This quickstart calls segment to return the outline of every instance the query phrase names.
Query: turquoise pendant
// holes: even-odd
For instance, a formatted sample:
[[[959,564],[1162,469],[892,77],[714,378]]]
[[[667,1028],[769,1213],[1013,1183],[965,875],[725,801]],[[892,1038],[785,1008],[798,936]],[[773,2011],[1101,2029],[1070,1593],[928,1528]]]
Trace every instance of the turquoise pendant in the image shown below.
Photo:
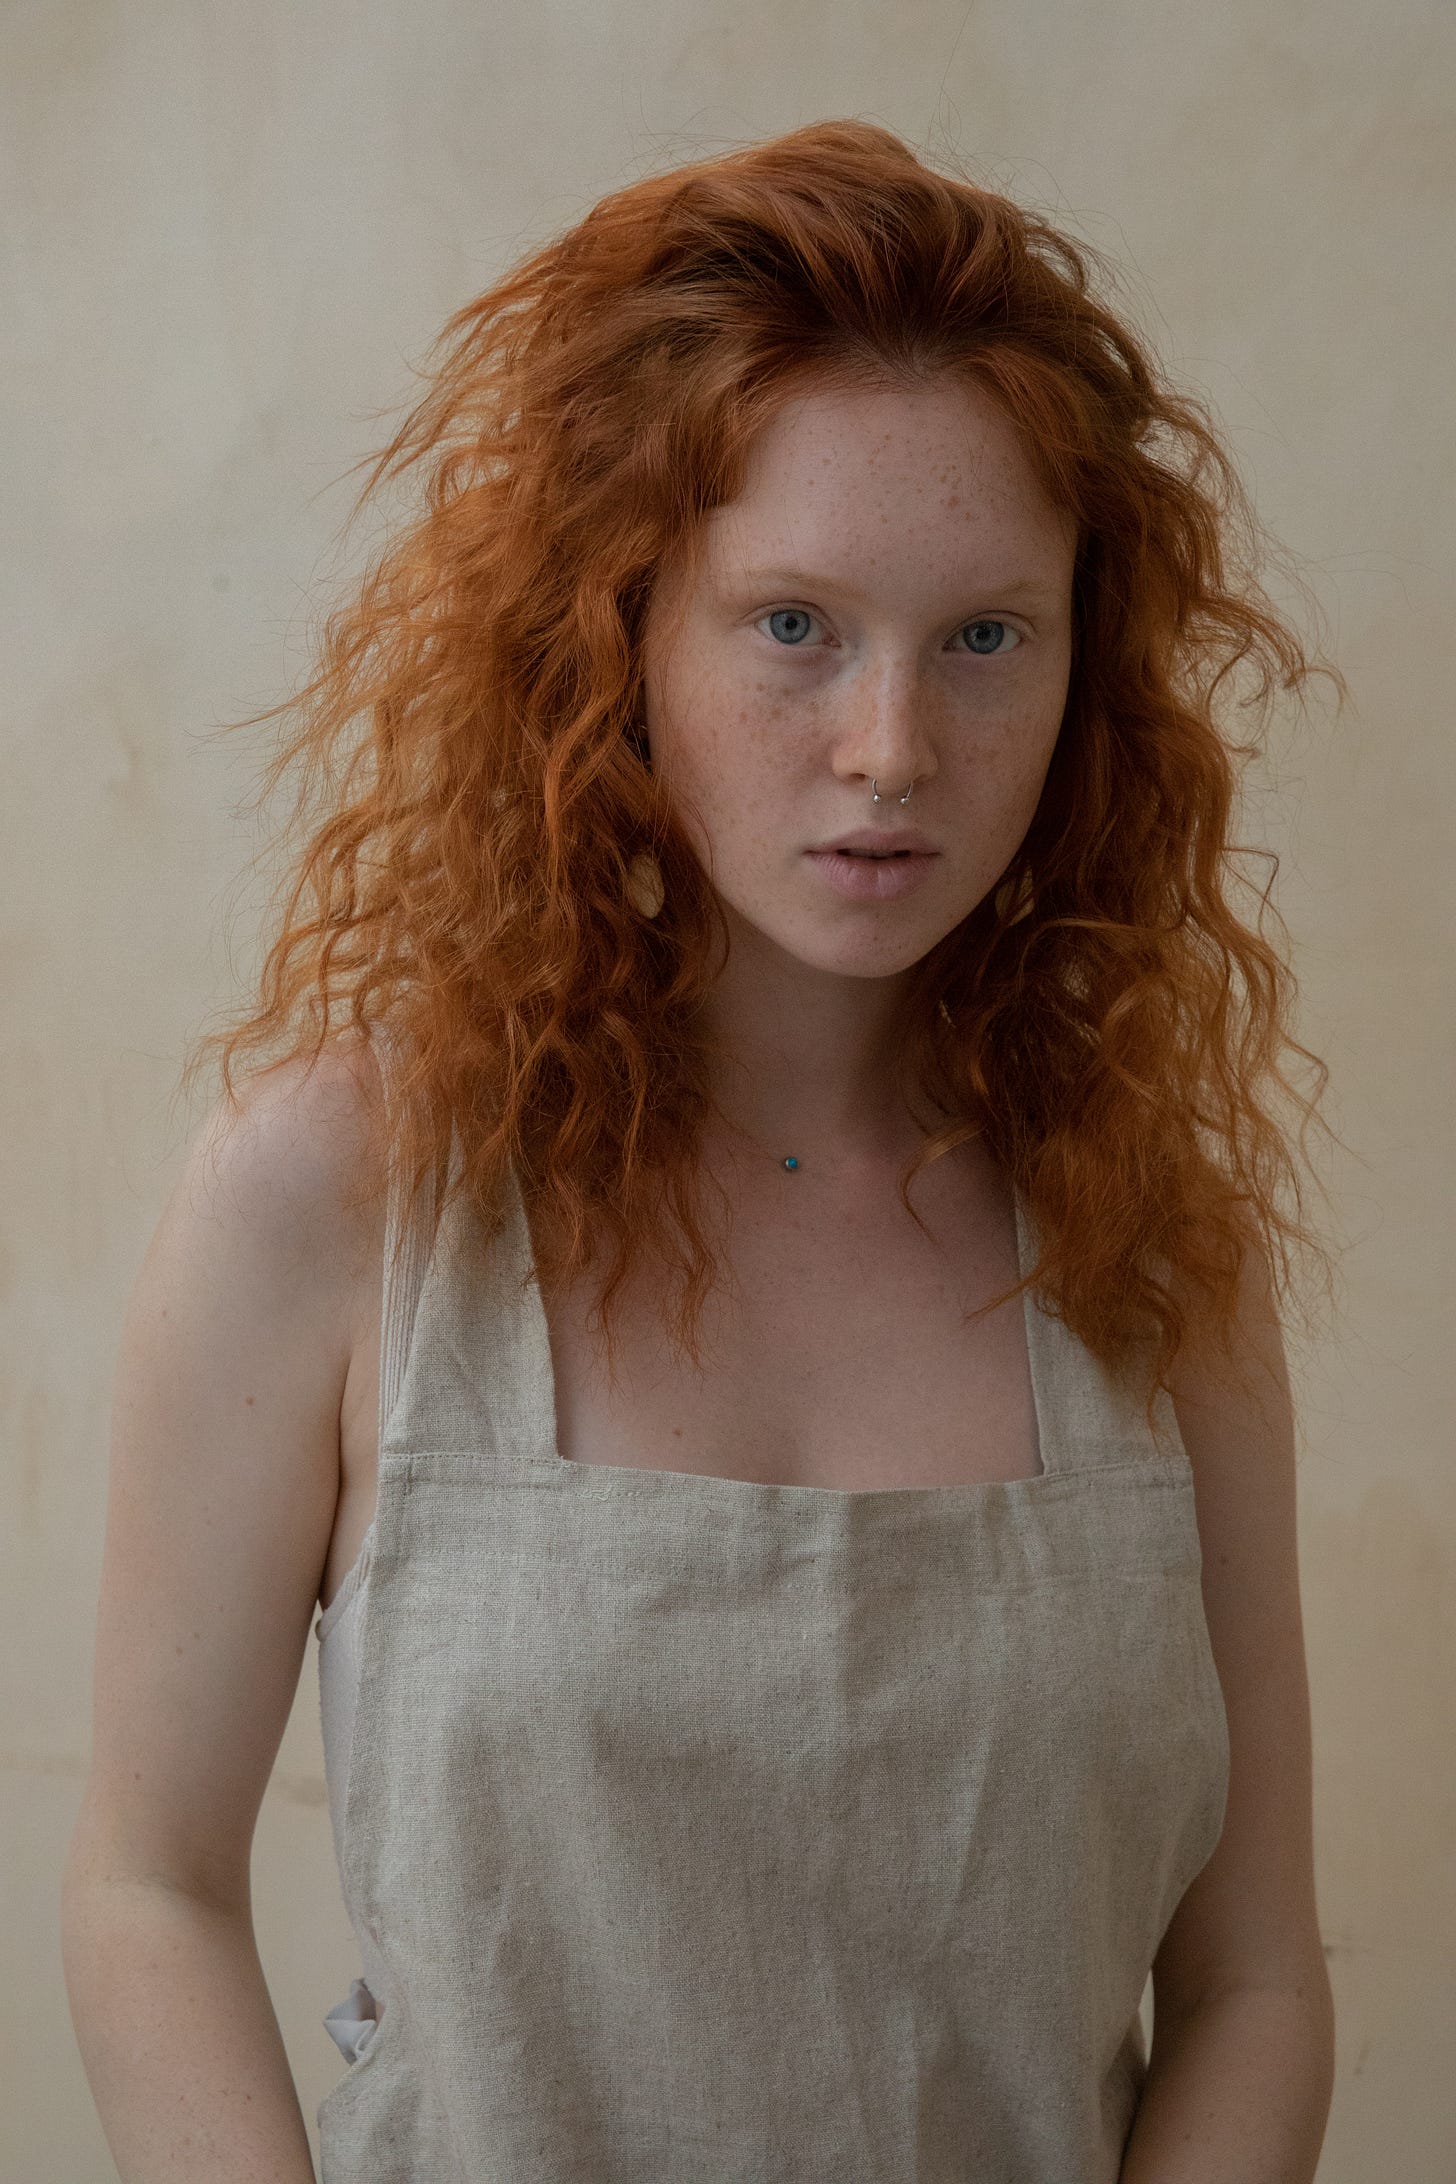
[[[789,1156],[784,1159],[782,1164],[784,1168],[791,1171],[797,1169],[799,1164],[797,1158],[792,1156]]]

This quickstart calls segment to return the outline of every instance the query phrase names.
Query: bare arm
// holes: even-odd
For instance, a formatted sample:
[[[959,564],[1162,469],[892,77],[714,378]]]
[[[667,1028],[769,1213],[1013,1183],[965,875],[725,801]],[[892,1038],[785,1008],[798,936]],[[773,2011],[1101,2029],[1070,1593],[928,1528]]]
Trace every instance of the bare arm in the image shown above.
[[[331,1055],[306,1083],[294,1063],[249,1088],[238,1123],[218,1108],[196,1138],[146,1254],[127,1308],[113,1391],[109,1496],[95,1647],[91,1769],[61,1888],[63,1965],[76,2035],[108,2144],[126,2184],[314,2184],[306,2129],[253,1938],[249,1866],[255,1823],[295,1693],[338,1500],[338,1411],[349,1359],[357,1234],[339,1210],[340,1188],[359,1152],[367,1092],[362,1066]]]

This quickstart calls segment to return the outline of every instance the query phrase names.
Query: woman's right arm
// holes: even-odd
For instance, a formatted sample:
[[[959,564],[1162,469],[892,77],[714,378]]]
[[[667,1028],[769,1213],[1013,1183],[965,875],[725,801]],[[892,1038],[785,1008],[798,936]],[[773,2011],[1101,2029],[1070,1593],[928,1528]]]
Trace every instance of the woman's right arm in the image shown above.
[[[255,1822],[297,1688],[337,1504],[340,1401],[352,1342],[351,1303],[358,1294],[357,1229],[339,1202],[362,1143],[372,1067],[331,1051],[306,1082],[298,1062],[271,1071],[248,1088],[237,1121],[219,1106],[195,1138],[140,1268],[127,1308],[114,1382],[108,1503],[95,1645],[91,1767],[61,1886],[63,1964],[75,2032],[104,2131],[123,2184],[314,2184],[306,2128],[254,1940],[249,1865]]]

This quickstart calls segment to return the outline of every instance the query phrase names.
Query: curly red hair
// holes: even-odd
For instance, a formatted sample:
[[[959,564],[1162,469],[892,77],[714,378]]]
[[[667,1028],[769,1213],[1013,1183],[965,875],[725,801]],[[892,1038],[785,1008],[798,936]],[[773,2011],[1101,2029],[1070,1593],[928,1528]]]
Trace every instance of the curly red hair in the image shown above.
[[[882,126],[833,120],[631,183],[452,315],[431,350],[427,392],[376,455],[357,505],[414,466],[412,512],[325,626],[315,672],[294,697],[249,719],[291,718],[259,794],[302,763],[293,858],[254,1001],[195,1046],[183,1082],[216,1050],[229,1102],[238,1053],[269,1049],[277,1062],[385,1027],[399,1067],[384,1087],[382,1140],[418,1187],[460,1135],[459,1183],[493,1227],[508,1160],[526,1191],[544,1289],[588,1267],[598,1223],[616,1246],[600,1306],[611,1358],[611,1299],[651,1237],[684,1279],[669,1331],[697,1359],[698,1314],[720,1268],[699,1221],[696,1148],[710,1095],[697,1013],[727,942],[712,886],[635,746],[644,609],[667,557],[692,554],[700,517],[738,492],[753,435],[803,383],[960,374],[1001,403],[1048,493],[1077,519],[1072,673],[1063,724],[1034,822],[993,894],[930,951],[908,980],[904,1050],[944,1121],[901,1179],[980,1130],[1040,1228],[1039,1293],[1114,1372],[1151,1338],[1150,1410],[1195,1317],[1229,1350],[1246,1247],[1314,1241],[1276,1202],[1295,1169],[1273,1094],[1316,1114],[1279,1067],[1286,1048],[1329,1073],[1289,1032],[1293,982],[1281,955],[1229,902],[1236,764],[1227,718],[1321,674],[1252,573],[1260,529],[1204,405],[1168,385],[1146,345],[1093,291],[1094,252],[1002,195],[931,167]],[[644,847],[658,855],[667,902],[653,923],[632,907],[627,866]]]

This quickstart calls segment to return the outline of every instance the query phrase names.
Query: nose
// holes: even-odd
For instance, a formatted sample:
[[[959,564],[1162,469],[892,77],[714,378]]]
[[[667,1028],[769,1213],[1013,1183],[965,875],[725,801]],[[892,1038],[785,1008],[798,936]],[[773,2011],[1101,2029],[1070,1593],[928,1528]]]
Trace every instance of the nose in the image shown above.
[[[848,782],[861,781],[867,790],[876,782],[881,800],[903,797],[913,783],[921,784],[937,770],[934,748],[929,732],[926,696],[913,669],[889,663],[875,671],[866,671],[856,690],[845,694],[845,716],[835,744],[834,769],[838,777]]]

